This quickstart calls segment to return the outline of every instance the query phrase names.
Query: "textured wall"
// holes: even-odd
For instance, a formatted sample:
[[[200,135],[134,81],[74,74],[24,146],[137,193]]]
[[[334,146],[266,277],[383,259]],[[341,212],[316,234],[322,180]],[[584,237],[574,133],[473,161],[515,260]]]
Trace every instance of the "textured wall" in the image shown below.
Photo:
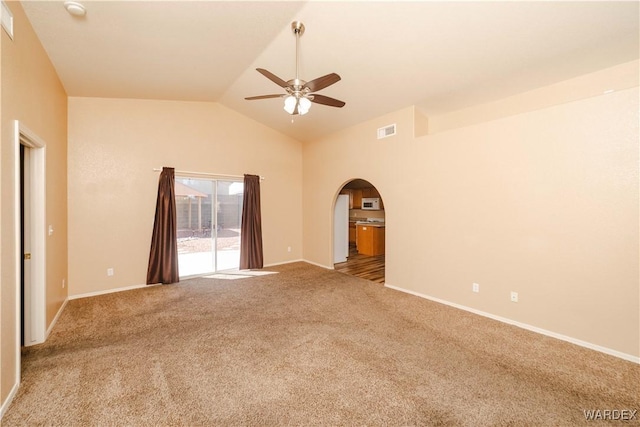
[[[516,114],[503,113],[492,120],[416,138],[413,132],[413,108],[404,109],[304,146],[304,259],[327,266],[331,266],[332,205],[343,183],[353,178],[364,178],[376,186],[384,200],[386,219],[386,280],[387,284],[540,328],[637,357],[640,350],[638,216],[638,91],[637,87],[605,94],[590,87],[583,98],[547,107],[520,105]],[[398,125],[398,136],[377,141],[376,128],[393,123]],[[510,290],[519,292],[519,303],[510,302]],[[481,293],[471,293],[472,282],[481,284]],[[627,66],[637,69],[637,61]]]
[[[267,178],[261,184],[261,194],[265,264],[285,262],[302,258],[302,148],[300,143],[219,105],[211,103],[85,98],[69,98],[69,282],[70,296],[136,285],[145,284],[159,173],[152,169],[170,165],[178,170],[231,175],[258,174]],[[106,268],[114,268],[114,277],[106,276]]]

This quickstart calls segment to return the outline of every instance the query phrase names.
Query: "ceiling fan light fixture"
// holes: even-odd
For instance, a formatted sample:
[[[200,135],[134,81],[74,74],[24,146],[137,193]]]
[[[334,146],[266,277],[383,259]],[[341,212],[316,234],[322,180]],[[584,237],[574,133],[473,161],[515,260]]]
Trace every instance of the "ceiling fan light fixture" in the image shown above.
[[[288,113],[293,115],[297,105],[297,100],[294,96],[290,95],[285,98],[284,105],[284,110]]]
[[[309,110],[311,105],[311,101],[307,98],[303,97],[298,97],[294,95],[290,95],[285,98],[284,105],[284,110],[291,115],[296,114],[302,115],[306,114]]]
[[[299,99],[298,106],[298,112],[301,116],[302,115],[306,114],[309,110],[311,106],[311,101],[307,98],[303,97]]]

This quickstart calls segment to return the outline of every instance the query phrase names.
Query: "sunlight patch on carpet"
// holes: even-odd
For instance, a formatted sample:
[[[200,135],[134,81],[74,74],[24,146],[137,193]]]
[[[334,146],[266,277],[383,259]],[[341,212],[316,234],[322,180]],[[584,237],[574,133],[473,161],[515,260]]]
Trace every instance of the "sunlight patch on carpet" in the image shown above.
[[[242,270],[234,272],[217,273],[203,277],[208,278],[230,280],[242,279],[245,278],[256,277],[278,273],[279,272],[267,271]]]

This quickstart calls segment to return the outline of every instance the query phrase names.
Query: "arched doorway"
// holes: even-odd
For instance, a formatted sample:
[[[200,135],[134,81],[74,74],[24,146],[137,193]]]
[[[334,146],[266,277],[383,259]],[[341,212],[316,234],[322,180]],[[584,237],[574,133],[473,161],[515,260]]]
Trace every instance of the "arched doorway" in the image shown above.
[[[375,186],[368,181],[361,179],[353,179],[345,184],[340,190],[336,202],[334,221],[334,248],[342,243],[341,228],[344,227],[343,221],[348,221],[348,255],[345,262],[334,262],[335,270],[379,283],[385,283],[385,238],[386,230],[384,205],[381,195]],[[344,214],[339,211],[341,198],[348,203],[348,214],[346,218]]]

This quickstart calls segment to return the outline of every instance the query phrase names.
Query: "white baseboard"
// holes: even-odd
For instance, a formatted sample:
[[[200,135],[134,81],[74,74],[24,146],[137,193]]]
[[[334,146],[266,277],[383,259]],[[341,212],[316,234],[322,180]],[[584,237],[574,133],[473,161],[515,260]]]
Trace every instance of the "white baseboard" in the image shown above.
[[[47,329],[45,335],[45,341],[47,340],[53,328],[57,322],[67,304],[70,298],[66,298],[58,311],[56,315]]]
[[[0,421],[1,421],[4,415],[11,404],[17,393],[20,385],[19,378],[18,380],[13,386],[10,392],[0,408]]]
[[[302,259],[298,259],[294,260],[280,262],[272,263],[264,265],[263,268],[276,266],[294,263],[299,262],[304,262],[304,260]]]
[[[333,264],[332,266],[328,266],[313,262],[314,261],[309,261],[304,259],[300,261],[319,267],[330,270],[334,270]]]
[[[81,294],[73,295],[68,297],[68,300],[72,300],[90,297],[108,294],[112,293],[125,291],[155,286],[159,286],[159,284],[148,285],[142,284],[140,285],[135,285],[126,287],[116,288],[100,291],[92,292]]]
[[[635,356],[595,344],[557,333],[506,318],[465,306],[416,292],[391,285],[385,283],[385,287],[416,296],[442,304],[446,305],[508,324],[527,330],[564,341],[583,347],[613,356],[622,359],[638,364],[640,364],[640,357]]]

